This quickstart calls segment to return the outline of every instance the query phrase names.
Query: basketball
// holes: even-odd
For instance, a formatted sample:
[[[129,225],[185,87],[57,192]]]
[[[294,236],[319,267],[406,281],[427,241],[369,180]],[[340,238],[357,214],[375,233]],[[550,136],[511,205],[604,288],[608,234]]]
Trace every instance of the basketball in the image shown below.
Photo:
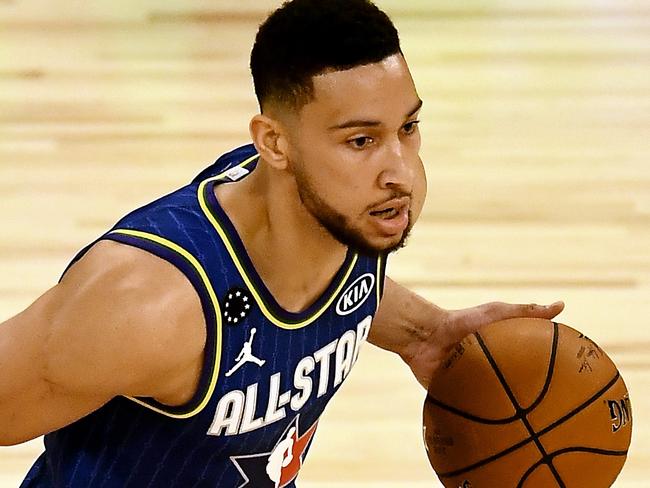
[[[445,488],[515,488],[584,487],[595,488],[611,486],[624,464],[631,438],[632,414],[627,388],[615,365],[599,346],[582,333],[568,326],[543,319],[511,319],[490,324],[463,339],[444,360],[431,381],[423,410],[423,434],[429,461]]]

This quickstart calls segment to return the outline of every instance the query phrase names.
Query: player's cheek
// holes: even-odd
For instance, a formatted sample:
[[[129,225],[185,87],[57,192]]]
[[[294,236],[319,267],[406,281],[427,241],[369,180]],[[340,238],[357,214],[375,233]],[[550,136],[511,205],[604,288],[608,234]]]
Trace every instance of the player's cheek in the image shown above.
[[[413,183],[412,198],[411,211],[412,223],[415,223],[419,217],[424,206],[428,189],[427,184],[426,172],[423,164],[420,158],[418,158],[415,173],[415,179]]]

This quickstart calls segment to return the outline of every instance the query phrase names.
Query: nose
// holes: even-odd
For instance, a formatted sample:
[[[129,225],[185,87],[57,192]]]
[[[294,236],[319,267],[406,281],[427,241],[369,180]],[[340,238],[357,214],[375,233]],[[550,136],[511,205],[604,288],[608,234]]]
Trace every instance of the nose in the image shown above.
[[[388,150],[386,152],[382,170],[379,175],[379,186],[383,189],[399,190],[410,193],[414,175],[414,171],[413,166],[410,161],[409,151],[405,149],[401,141],[398,140],[388,146]]]

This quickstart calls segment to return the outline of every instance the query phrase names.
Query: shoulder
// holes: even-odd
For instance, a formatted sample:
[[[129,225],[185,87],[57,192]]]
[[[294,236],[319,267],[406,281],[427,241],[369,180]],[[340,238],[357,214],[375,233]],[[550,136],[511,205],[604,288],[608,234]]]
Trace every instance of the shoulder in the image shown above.
[[[194,305],[200,305],[193,288],[182,272],[169,262],[145,250],[132,246],[108,240],[99,240],[66,274],[59,284],[73,297],[86,299],[106,309],[110,316],[117,316],[136,312],[144,328],[152,319],[172,318],[183,314]]]
[[[158,393],[153,385],[156,379],[201,355],[205,341],[205,328],[200,302],[193,287],[181,272],[168,262],[140,249],[110,241],[99,241],[76,263],[71,267],[57,287],[58,300],[48,341],[48,370],[54,383],[62,382],[73,388],[84,390],[97,387],[97,382],[101,382],[110,394],[120,394],[154,396]],[[75,379],[71,381],[69,368],[76,370]]]

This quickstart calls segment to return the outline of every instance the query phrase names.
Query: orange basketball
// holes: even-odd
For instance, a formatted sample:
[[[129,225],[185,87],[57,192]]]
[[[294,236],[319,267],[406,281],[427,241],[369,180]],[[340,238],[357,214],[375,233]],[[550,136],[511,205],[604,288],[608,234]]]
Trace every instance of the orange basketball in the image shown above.
[[[615,365],[600,347],[583,334],[565,325],[542,319],[512,319],[490,324],[468,336],[456,346],[440,367],[430,384],[423,414],[423,433],[429,459],[443,485],[450,488],[491,488],[610,487],[623,467],[631,439],[632,413],[627,388]]]

